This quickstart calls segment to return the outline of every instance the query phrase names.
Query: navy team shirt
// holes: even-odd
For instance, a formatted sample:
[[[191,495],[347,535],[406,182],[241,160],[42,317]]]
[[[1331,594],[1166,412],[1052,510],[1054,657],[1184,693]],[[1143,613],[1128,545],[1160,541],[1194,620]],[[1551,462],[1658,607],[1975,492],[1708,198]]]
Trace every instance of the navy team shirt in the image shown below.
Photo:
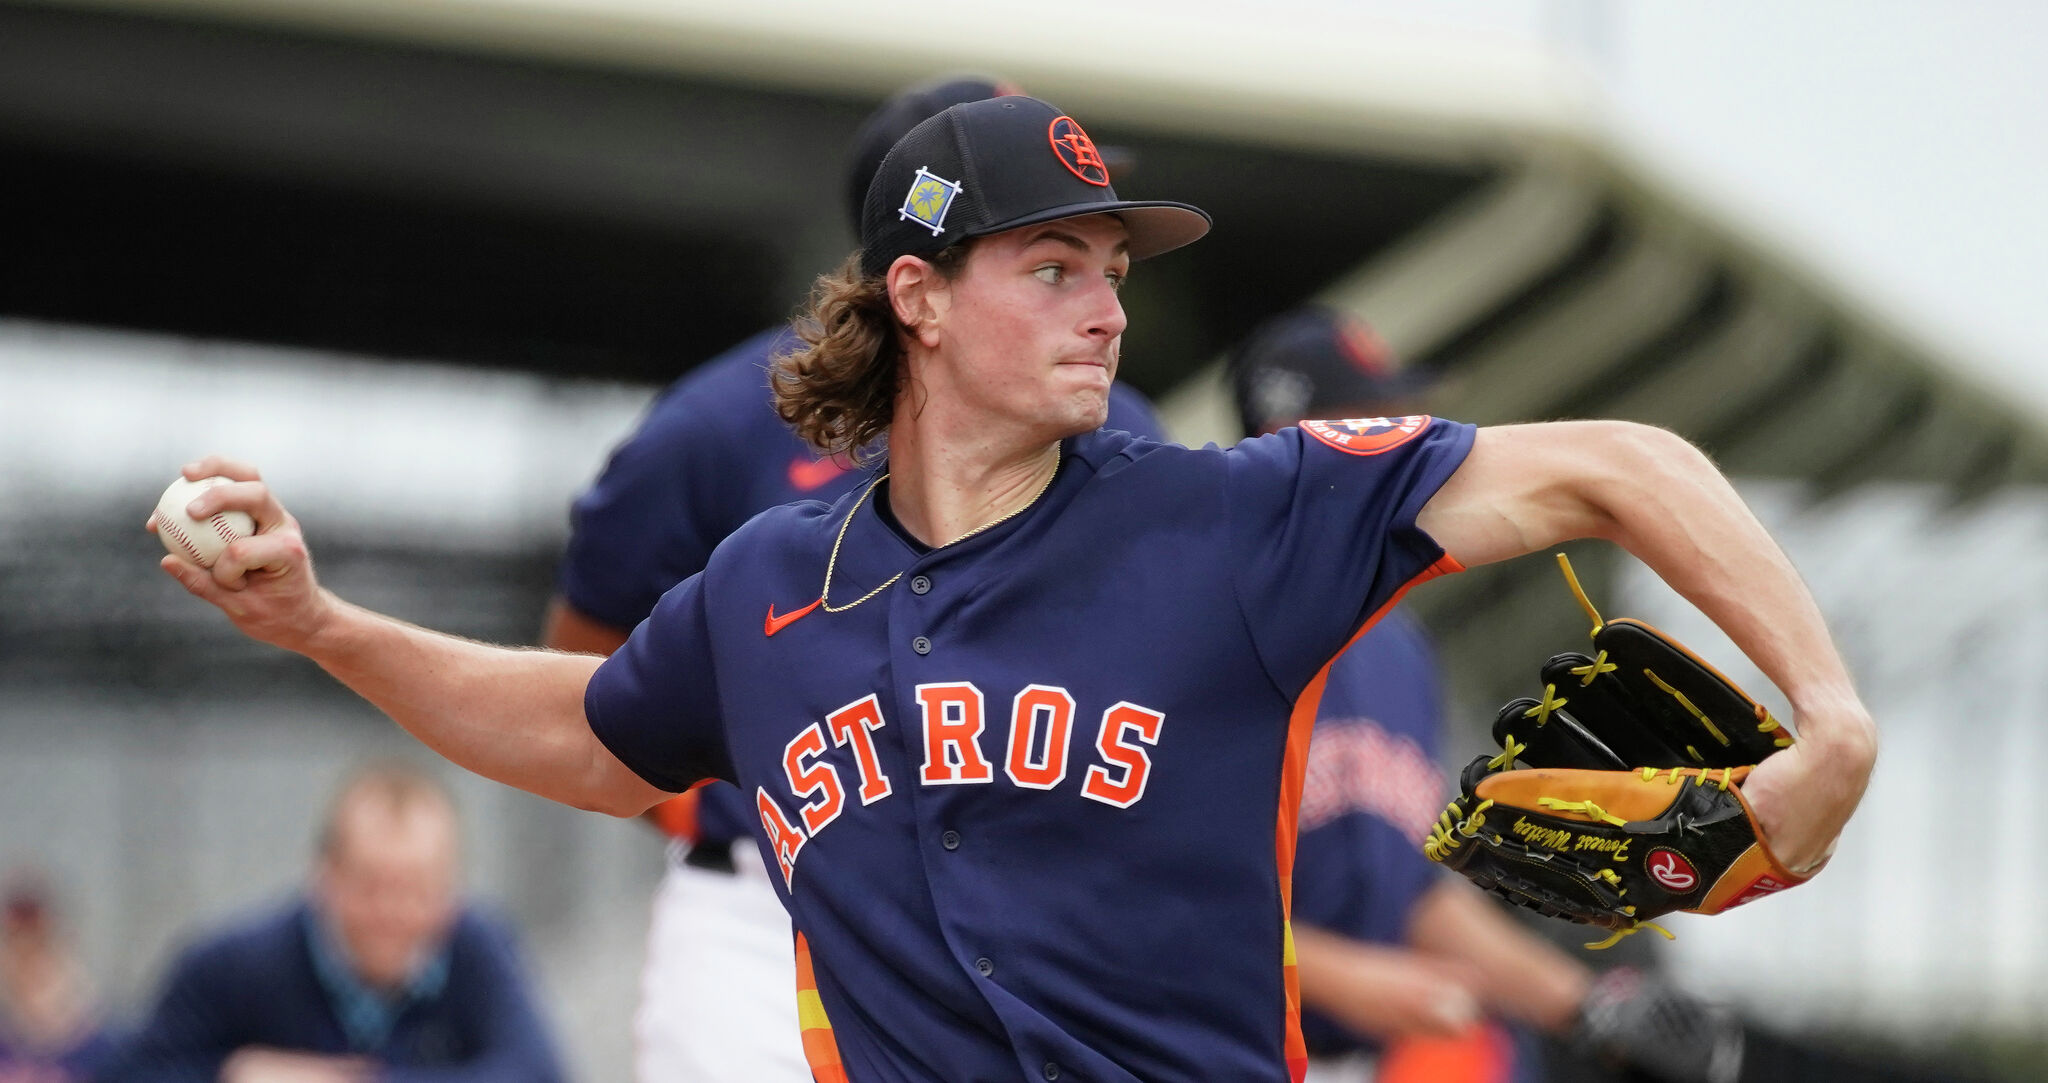
[[[622,630],[639,625],[667,589],[703,568],[717,544],[761,510],[802,499],[834,500],[872,480],[872,474],[843,458],[821,458],[769,408],[768,365],[802,344],[785,324],[754,335],[670,384],[627,440],[615,449],[601,475],[574,501],[572,536],[558,572],[558,590],[576,610]],[[693,842],[725,842],[749,835],[757,815],[736,789],[714,785],[699,791]],[[1117,383],[1110,392],[1107,427],[1163,441],[1162,429],[1144,397]]]
[[[1311,744],[1300,812],[1292,913],[1294,923],[1311,925],[1361,941],[1403,946],[1412,907],[1446,873],[1421,854],[1421,846],[1448,796],[1440,765],[1442,694],[1434,652],[1421,628],[1403,611],[1396,609],[1362,635],[1332,665]],[[1311,1010],[1304,1012],[1303,1031],[1310,1054],[1331,1055],[1378,1048],[1376,1043]]]
[[[1304,1068],[1285,914],[1303,767],[1329,660],[1411,583],[1459,567],[1413,520],[1470,449],[1471,427],[1410,417],[1317,423],[1223,448],[1192,450],[1105,430],[1065,440],[1057,477],[1032,507],[956,544],[927,550],[891,524],[885,491],[778,507],[750,521],[714,552],[705,570],[679,584],[591,679],[584,706],[595,734],[633,771],[670,792],[709,776],[734,781],[756,806],[759,841],[797,930],[805,1048],[818,1077],[867,1083],[1052,1079],[1097,1081],[1288,1080]],[[840,607],[898,576],[870,601],[832,614],[814,605],[843,523],[831,600]]]

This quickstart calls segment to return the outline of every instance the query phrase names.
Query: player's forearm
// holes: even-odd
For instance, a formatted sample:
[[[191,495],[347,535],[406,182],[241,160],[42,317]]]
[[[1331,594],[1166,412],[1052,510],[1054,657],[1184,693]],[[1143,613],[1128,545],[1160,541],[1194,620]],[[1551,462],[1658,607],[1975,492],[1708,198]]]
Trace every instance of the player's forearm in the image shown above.
[[[1794,874],[1808,875],[1825,862],[1868,785],[1876,757],[1876,728],[1857,695],[1817,606],[1787,558],[1704,455],[1673,435],[1659,433],[1644,459],[1651,468],[1630,479],[1605,506],[1614,523],[1611,536],[1711,618],[1791,701],[1800,742],[1756,768],[1742,788],[1777,859]]]
[[[1526,931],[1466,883],[1445,878],[1422,896],[1411,911],[1408,930],[1408,945],[1425,954],[1462,961],[1478,973],[1486,1005],[1491,1012],[1526,1023],[1556,1035],[1566,1033],[1574,1024],[1592,977],[1585,968],[1548,942]]]
[[[1351,1031],[1385,1040],[1427,1036],[1450,1036],[1478,1020],[1481,1007],[1473,990],[1477,978],[1462,961],[1428,958],[1397,948],[1358,940],[1298,922],[1292,926],[1298,963],[1297,974],[1303,1004],[1332,1018]]]
[[[623,769],[595,738],[583,714],[582,694],[601,659],[594,656],[491,646],[416,627],[335,599],[319,629],[298,649],[442,756],[473,772],[565,804],[620,815],[635,815],[660,794],[635,778],[622,778]]]
[[[1611,525],[1610,537],[1642,561],[1723,629],[1790,701],[1802,724],[1801,737],[1866,768],[1875,748],[1874,731],[1814,600],[1788,559],[1706,455],[1677,436],[1657,429],[1633,427],[1619,438],[1641,453],[1632,457],[1643,469],[1624,471],[1593,491]]]
[[[1569,422],[1482,429],[1467,462],[1425,509],[1417,522],[1468,567],[1533,552],[1576,538],[1600,537],[1617,543],[1641,560],[1721,627],[1791,701],[1808,737],[1866,765],[1874,750],[1874,734],[1817,607],[1789,561],[1713,464],[1684,439],[1661,429],[1623,422]]]

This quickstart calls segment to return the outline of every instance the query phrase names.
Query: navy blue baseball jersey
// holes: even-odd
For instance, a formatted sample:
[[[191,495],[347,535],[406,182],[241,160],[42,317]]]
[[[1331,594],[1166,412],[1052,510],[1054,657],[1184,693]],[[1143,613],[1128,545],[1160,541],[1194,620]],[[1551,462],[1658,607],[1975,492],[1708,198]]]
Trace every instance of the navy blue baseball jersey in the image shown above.
[[[766,371],[773,359],[801,345],[786,325],[756,334],[677,380],[658,398],[631,435],[615,449],[601,475],[574,501],[572,536],[558,572],[558,589],[574,609],[616,628],[630,629],[644,619],[665,592],[704,566],[715,546],[759,511],[800,499],[834,500],[872,479],[871,473],[842,458],[820,457],[770,409]],[[752,804],[727,786],[711,786],[698,791],[691,841],[727,841],[751,834]],[[1119,383],[1111,389],[1107,427],[1164,440],[1159,423],[1143,396]]]
[[[1443,870],[1423,856],[1420,849],[1447,796],[1447,785],[1439,765],[1443,700],[1434,653],[1422,629],[1403,611],[1395,610],[1362,635],[1332,664],[1312,741],[1299,815],[1293,920],[1366,942],[1404,944],[1409,915],[1418,898],[1438,882]],[[1375,1044],[1310,1009],[1303,1014],[1304,1037],[1311,1055],[1338,1055]]]
[[[1412,583],[1458,566],[1413,520],[1471,448],[1471,427],[1406,417],[1313,423],[1227,448],[1184,449],[1105,430],[1067,440],[1050,486],[1023,512],[941,549],[920,545],[889,517],[886,479],[836,502],[783,505],[752,520],[716,550],[704,571],[678,585],[592,678],[584,706],[596,736],[642,778],[674,792],[708,776],[736,781],[758,811],[759,842],[798,932],[806,1049],[820,1078],[862,1082],[1050,1079],[1101,1081],[1288,1080],[1304,1067],[1287,919],[1299,792],[1329,659]]]

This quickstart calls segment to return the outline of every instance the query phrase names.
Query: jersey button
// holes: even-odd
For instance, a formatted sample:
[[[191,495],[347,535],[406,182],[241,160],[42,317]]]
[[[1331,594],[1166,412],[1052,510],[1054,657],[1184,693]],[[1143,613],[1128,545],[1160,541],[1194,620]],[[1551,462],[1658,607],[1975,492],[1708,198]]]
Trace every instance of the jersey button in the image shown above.
[[[1044,1066],[1042,1075],[1047,1081],[1056,1080],[1060,1077],[1061,1071],[1059,1066],[1054,1062],[1047,1062]]]
[[[918,575],[912,579],[910,585],[912,592],[918,595],[926,595],[931,589],[932,583],[929,577],[922,575]]]
[[[942,835],[941,840],[943,848],[949,851],[957,850],[961,843],[961,837],[957,831],[947,830]]]
[[[992,960],[986,957],[982,957],[975,960],[975,965],[980,974],[986,977],[992,975],[995,968]]]
[[[930,640],[924,636],[918,636],[913,639],[911,646],[914,652],[920,655],[927,655],[931,652],[932,644]]]

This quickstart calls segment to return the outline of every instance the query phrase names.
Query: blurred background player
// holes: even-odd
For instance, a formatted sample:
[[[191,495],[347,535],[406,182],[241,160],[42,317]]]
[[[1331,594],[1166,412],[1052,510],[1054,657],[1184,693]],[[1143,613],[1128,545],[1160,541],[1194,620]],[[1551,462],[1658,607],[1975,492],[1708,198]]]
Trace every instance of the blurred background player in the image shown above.
[[[772,412],[767,374],[770,361],[800,344],[786,323],[764,330],[689,372],[665,391],[573,507],[573,530],[543,636],[547,647],[610,655],[670,587],[700,570],[719,542],[760,511],[797,500],[833,501],[870,480],[869,472],[844,457],[821,458]],[[751,840],[759,815],[735,786],[716,782],[658,806],[649,816],[675,843],[655,902],[635,1032],[638,1083],[811,1080],[801,1045],[790,923]],[[1020,92],[991,76],[961,75],[936,79],[901,91],[873,112],[856,134],[845,178],[846,221],[856,235],[868,183],[890,147],[914,126],[950,106]],[[1143,396],[1118,383],[1111,392],[1107,427],[1164,440],[1159,424]],[[1105,149],[1112,168],[1129,158]]]
[[[0,904],[0,1083],[71,1083],[91,1078],[111,1049],[110,1037],[100,1020],[95,997],[68,940],[51,890],[40,876],[23,870],[8,878]]]
[[[1298,828],[1292,910],[1305,1011],[1302,1029],[1312,1057],[1307,1083],[1409,1083],[1500,1083],[1541,1078],[1541,1056],[1482,1016],[1514,1021],[1661,1080],[1727,1083],[1735,1078],[1742,1056],[1741,1030],[1732,1017],[1693,1006],[1672,988],[1625,969],[1598,978],[1558,948],[1526,931],[1470,885],[1423,858],[1420,847],[1451,789],[1440,769],[1444,700],[1434,651],[1419,623],[1398,608],[1376,623],[1332,665],[1312,741]],[[1422,413],[1429,381],[1397,365],[1385,343],[1362,320],[1331,309],[1309,305],[1267,320],[1231,353],[1226,366],[1246,436],[1271,432],[1304,419],[1391,417]]]
[[[225,1083],[322,1083],[377,1080],[392,1083],[559,1083],[564,1075],[507,930],[461,902],[458,887],[459,831],[452,799],[439,782],[411,767],[380,764],[350,777],[334,798],[320,831],[316,861],[305,895],[202,935],[178,957],[144,1026],[123,1044],[106,1079],[118,1083],[219,1080]]]

